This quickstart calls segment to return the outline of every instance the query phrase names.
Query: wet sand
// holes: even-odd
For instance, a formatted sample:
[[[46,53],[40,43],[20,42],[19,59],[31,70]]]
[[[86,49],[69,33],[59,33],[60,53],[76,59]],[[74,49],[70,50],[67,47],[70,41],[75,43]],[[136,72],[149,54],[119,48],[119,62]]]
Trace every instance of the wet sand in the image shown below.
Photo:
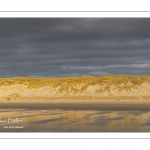
[[[102,101],[94,100],[96,101],[82,100],[60,100],[42,101],[36,101],[32,100],[28,101],[16,101],[18,100],[10,101],[2,101],[1,99],[0,104],[0,109],[3,108],[14,108],[33,109],[55,109],[74,110],[104,110],[108,111],[117,110],[121,111],[122,110],[150,110],[150,101],[113,101],[115,100],[109,101]]]

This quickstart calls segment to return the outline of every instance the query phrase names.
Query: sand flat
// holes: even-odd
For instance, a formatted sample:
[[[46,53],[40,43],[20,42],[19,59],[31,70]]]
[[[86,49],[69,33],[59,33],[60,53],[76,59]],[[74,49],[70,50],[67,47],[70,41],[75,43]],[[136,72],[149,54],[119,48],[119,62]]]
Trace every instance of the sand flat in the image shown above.
[[[0,108],[14,108],[33,109],[57,109],[76,110],[105,110],[109,111],[114,110],[150,110],[150,101],[137,101],[125,100],[119,101],[111,100],[113,101],[107,100],[109,101],[103,100],[105,101],[101,100],[100,101],[96,100],[91,101],[87,100],[53,100],[49,101],[39,100],[27,100],[21,101],[13,100],[9,101],[5,100],[1,100],[0,103]]]

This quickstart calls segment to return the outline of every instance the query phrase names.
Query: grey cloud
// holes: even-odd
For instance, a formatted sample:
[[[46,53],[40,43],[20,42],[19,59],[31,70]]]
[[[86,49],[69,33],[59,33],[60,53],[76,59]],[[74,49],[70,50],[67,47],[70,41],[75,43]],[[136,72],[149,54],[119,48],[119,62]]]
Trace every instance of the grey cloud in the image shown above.
[[[150,18],[0,18],[0,68],[1,72],[0,77],[15,76],[59,76],[86,75],[120,74],[143,75],[150,75],[150,28]]]

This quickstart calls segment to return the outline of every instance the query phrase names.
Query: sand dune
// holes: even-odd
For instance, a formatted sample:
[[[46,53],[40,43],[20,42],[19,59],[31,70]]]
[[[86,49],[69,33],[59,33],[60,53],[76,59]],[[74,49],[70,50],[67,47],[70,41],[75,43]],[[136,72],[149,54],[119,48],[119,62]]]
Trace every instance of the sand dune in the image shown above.
[[[148,76],[101,76],[97,77],[93,76],[84,76],[82,77],[77,77],[55,78],[23,78],[19,77],[13,78],[1,78],[0,81],[0,99],[10,100],[29,99],[43,99],[47,100],[54,99],[87,99],[91,100],[93,99],[97,100],[104,99],[102,100],[109,99],[114,99],[123,100],[127,99],[136,100],[150,100],[150,77]]]

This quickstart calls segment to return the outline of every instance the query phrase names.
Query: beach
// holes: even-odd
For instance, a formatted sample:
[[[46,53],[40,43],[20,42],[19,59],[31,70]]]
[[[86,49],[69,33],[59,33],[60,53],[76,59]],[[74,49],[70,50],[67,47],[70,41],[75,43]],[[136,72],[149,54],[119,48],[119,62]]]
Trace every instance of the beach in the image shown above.
[[[77,110],[110,110],[108,111],[115,110],[150,110],[150,76],[79,76],[77,77],[51,78],[24,78],[26,77],[2,78],[0,80],[0,108],[7,108],[46,109],[54,109]]]
[[[56,109],[75,110],[110,110],[108,111],[117,110],[150,110],[150,101],[138,100],[139,101],[123,100],[118,101],[116,100],[91,100],[93,101],[85,100],[52,100],[48,101],[44,100],[13,100],[9,101],[5,100],[1,100],[0,103],[0,108],[14,108],[33,109]]]

